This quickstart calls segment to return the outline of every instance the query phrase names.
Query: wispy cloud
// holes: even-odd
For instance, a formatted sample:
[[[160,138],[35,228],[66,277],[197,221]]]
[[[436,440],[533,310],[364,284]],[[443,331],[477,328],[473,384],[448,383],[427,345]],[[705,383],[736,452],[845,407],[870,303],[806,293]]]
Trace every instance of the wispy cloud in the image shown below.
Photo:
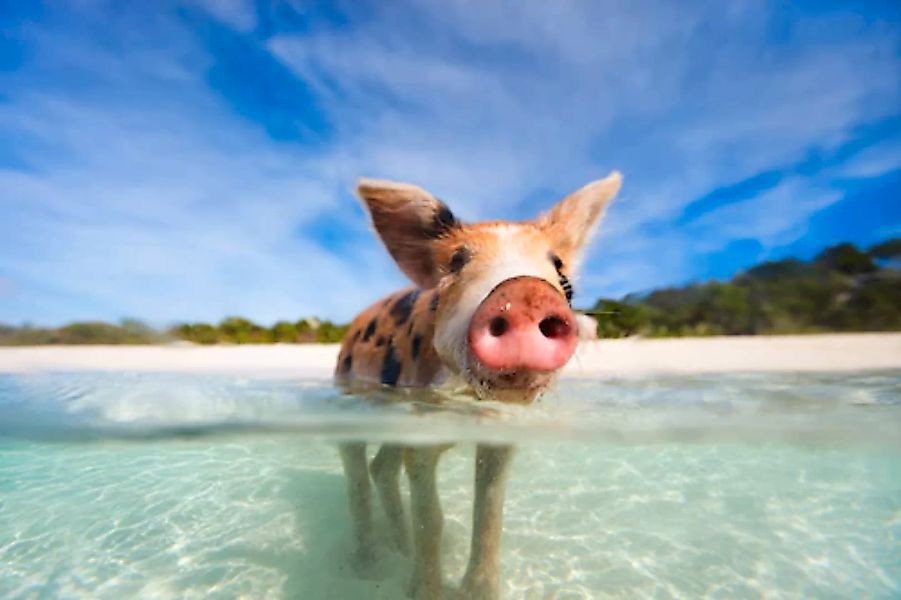
[[[0,81],[0,233],[1,320],[58,320],[136,315],[159,321],[242,313],[264,321],[313,313],[343,319],[401,280],[375,239],[365,233],[364,217],[349,191],[358,175],[414,180],[441,195],[466,219],[521,217],[614,167],[624,171],[627,184],[581,277],[582,302],[709,274],[699,265],[737,240],[756,239],[762,256],[776,253],[807,234],[807,221],[841,204],[854,180],[878,178],[897,170],[897,130],[887,129],[854,146],[860,127],[897,115],[901,97],[898,20],[891,14],[795,9],[757,3],[524,3],[512,12],[499,4],[459,2],[348,3],[332,9],[210,1],[124,11],[99,3],[6,23],[25,58]],[[853,146],[855,150],[809,169],[810,158]],[[738,185],[767,175],[778,174],[757,188]]]

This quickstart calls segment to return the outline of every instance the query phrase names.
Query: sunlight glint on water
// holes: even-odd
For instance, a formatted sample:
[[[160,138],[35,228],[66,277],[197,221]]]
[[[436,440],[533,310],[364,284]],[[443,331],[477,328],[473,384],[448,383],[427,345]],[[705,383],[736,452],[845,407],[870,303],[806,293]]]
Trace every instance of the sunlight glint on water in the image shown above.
[[[350,537],[342,474],[333,443],[340,438],[421,441],[437,437],[464,440],[440,463],[439,482],[445,513],[445,576],[452,585],[462,574],[468,554],[473,444],[476,440],[516,441],[519,447],[508,491],[502,557],[502,590],[505,598],[651,597],[897,597],[901,592],[901,410],[898,373],[847,376],[742,375],[598,382],[564,382],[540,405],[527,410],[495,408],[488,414],[464,403],[436,407],[406,403],[364,403],[317,382],[164,375],[35,375],[0,379],[0,597],[121,597],[402,598],[410,564],[386,547],[368,578],[361,578],[349,567]]]

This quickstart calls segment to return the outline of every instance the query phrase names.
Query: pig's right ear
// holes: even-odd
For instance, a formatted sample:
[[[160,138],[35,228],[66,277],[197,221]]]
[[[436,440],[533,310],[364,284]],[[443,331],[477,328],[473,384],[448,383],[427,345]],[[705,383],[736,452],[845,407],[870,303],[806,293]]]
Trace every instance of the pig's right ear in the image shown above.
[[[459,227],[460,223],[446,205],[426,191],[414,185],[381,180],[363,179],[358,183],[357,193],[364,202],[371,216],[374,227],[391,255],[402,270],[414,283],[423,288],[434,287],[440,276],[433,258],[432,243],[453,229]]]

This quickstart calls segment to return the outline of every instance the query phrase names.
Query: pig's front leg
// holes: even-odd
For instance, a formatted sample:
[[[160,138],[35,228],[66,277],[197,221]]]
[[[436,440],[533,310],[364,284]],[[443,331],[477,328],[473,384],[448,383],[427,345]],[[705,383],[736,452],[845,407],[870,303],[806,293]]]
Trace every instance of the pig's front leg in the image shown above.
[[[410,484],[414,550],[414,570],[408,593],[416,600],[441,600],[443,596],[443,584],[441,562],[441,545],[443,525],[443,516],[437,489],[436,470],[441,453],[450,446],[434,446],[410,447],[405,454],[406,469]]]
[[[475,495],[473,513],[473,526],[470,557],[466,573],[459,590],[459,598],[467,600],[492,600],[498,598],[500,542],[503,524],[503,509],[506,480],[514,450],[512,446],[506,445],[501,446],[481,444],[477,446],[475,476]]]

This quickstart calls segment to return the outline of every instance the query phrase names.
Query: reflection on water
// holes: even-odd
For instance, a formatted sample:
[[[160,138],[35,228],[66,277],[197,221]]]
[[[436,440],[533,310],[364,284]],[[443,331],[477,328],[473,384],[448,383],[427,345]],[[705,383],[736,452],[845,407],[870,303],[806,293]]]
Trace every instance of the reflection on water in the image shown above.
[[[380,393],[377,403],[342,394],[326,383],[200,376],[67,374],[0,377],[0,597],[177,597],[398,598],[404,594],[412,563],[394,550],[386,517],[375,510],[376,560],[361,576],[352,563],[353,542],[337,445],[338,440],[390,441],[399,443],[458,442],[438,465],[438,486],[445,513],[443,549],[445,580],[453,585],[463,576],[469,551],[475,441],[516,442],[518,449],[508,486],[501,560],[502,597],[652,597],[897,597],[901,592],[901,379],[897,372],[851,376],[743,375],[562,383],[535,407],[487,407],[449,400],[437,405],[418,395]]]

